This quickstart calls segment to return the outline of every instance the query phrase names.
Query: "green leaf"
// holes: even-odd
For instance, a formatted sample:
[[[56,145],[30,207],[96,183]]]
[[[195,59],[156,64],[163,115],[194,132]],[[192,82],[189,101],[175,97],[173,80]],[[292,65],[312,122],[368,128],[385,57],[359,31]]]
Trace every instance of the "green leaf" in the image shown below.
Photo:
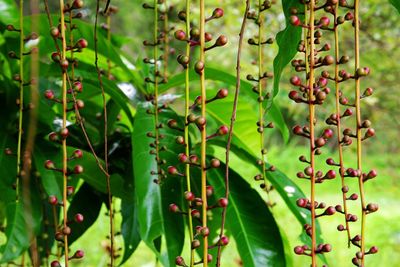
[[[397,0],[389,0],[390,3],[396,8],[399,13],[400,13],[400,2]]]
[[[282,72],[285,67],[297,53],[298,44],[301,39],[302,32],[302,28],[294,26],[289,22],[290,15],[290,9],[294,7],[298,9],[299,13],[304,12],[304,5],[300,4],[298,0],[282,0],[282,5],[283,11],[285,15],[286,21],[286,28],[278,33],[276,37],[276,41],[278,45],[279,49],[278,53],[273,62],[274,68],[274,91],[273,95],[276,96],[279,91],[279,85],[282,73]],[[298,16],[302,19],[304,17],[301,15]]]
[[[0,22],[5,24],[5,25],[13,23],[19,16],[17,6],[13,0],[2,0],[0,4],[0,14],[1,14],[0,18]]]
[[[84,218],[83,222],[79,223],[75,222],[70,224],[72,232],[68,237],[69,244],[71,244],[77,240],[80,237],[94,224],[98,217],[101,210],[102,204],[103,202],[99,192],[95,192],[87,183],[83,183],[76,194],[72,200],[71,204],[68,209],[68,217],[71,221],[77,213],[83,214]]]
[[[136,249],[139,244],[141,240],[139,229],[139,221],[137,209],[135,207],[135,201],[134,192],[131,192],[130,198],[125,198],[121,200],[121,213],[122,217],[121,230],[124,242],[124,251],[121,262],[118,264],[121,266],[125,263]]]
[[[40,195],[35,185],[35,181],[31,181],[29,188],[30,199],[27,199],[25,204],[22,198],[18,202],[14,201],[9,203],[6,208],[7,222],[5,233],[7,237],[7,241],[0,249],[1,258],[0,260],[0,264],[8,262],[20,256],[31,244],[32,238],[38,233],[42,216],[41,202],[39,197]],[[22,197],[25,191],[21,191],[21,195]]]
[[[177,216],[168,211],[169,204],[179,201],[182,198],[180,188],[181,179],[174,177],[168,178],[160,185],[156,184],[153,180],[158,177],[151,175],[151,171],[157,171],[157,165],[155,160],[155,156],[150,154],[150,143],[155,140],[145,135],[149,132],[154,132],[154,115],[147,114],[146,110],[153,107],[149,101],[145,103],[139,103],[135,119],[134,130],[132,137],[134,178],[136,199],[136,208],[138,213],[140,229],[140,234],[143,240],[157,255],[165,266],[173,266],[176,256],[180,255],[183,245],[184,233],[182,216]],[[175,135],[168,131],[165,126],[161,132],[166,137],[161,140],[162,144],[167,146],[167,151],[160,153],[161,158],[167,160],[168,164],[173,164],[177,162],[176,158],[179,150],[175,142]],[[166,244],[163,247],[165,251],[160,254],[154,245],[154,241],[164,234]],[[160,122],[164,122],[168,118],[174,118],[172,114],[160,113]]]
[[[253,85],[247,81],[241,79],[241,96],[239,99],[239,109],[241,104],[246,104],[251,107],[251,113],[256,114],[253,121],[248,123],[252,123],[254,124],[250,127],[255,129],[255,122],[258,121],[258,113],[255,113],[256,110],[254,106],[258,105],[257,99],[252,91]],[[266,116],[268,120],[272,120],[280,131],[285,142],[287,142],[289,135],[289,131],[284,120],[279,108],[276,104],[272,102],[269,110]],[[236,78],[235,76],[215,68],[208,67],[206,73],[206,79],[208,80],[219,81],[227,84],[235,88],[236,82]],[[160,85],[160,92],[163,92],[171,88],[174,88],[184,83],[185,76],[184,73],[182,73],[170,78],[167,84]],[[224,123],[229,125],[230,121],[230,115],[232,111],[233,95],[233,91],[227,99],[231,99],[231,103],[229,107],[226,105],[224,109],[222,108],[218,108],[219,111],[213,113],[216,114],[220,111],[224,111],[227,115]],[[199,75],[192,70],[190,73],[190,81],[195,81],[199,80]],[[238,114],[238,120],[243,120]],[[221,102],[223,101],[218,101],[218,106]]]
[[[301,227],[312,220],[309,212],[304,212],[298,208],[296,202],[298,198],[307,198],[300,188],[289,178],[284,173],[277,169],[275,172],[266,172],[266,176],[287,206],[299,222]],[[252,178],[262,170],[262,166],[255,164],[258,158],[257,156],[253,155],[247,150],[242,148],[234,143],[232,143],[231,148],[230,161],[230,165],[232,169],[242,175],[244,175]],[[221,141],[212,143],[217,145],[221,148],[214,147],[213,156],[219,158],[223,163],[225,160],[225,156],[224,152],[225,146]],[[321,229],[317,220],[317,240],[319,243],[323,243],[321,235]],[[302,231],[301,237],[302,241],[308,244],[310,241],[309,237]],[[326,263],[326,259],[324,255],[319,255],[322,260]],[[266,163],[267,170],[271,165]]]
[[[254,267],[263,266],[285,266],[285,259],[283,243],[278,227],[267,205],[257,192],[234,171],[230,169],[230,188],[229,203],[227,211],[227,215],[226,226],[230,231],[237,244],[237,248],[244,266]],[[223,195],[225,191],[225,172],[224,174],[225,167],[222,166],[218,169],[213,169],[209,171],[209,177],[213,178],[208,180],[214,187],[217,195]]]

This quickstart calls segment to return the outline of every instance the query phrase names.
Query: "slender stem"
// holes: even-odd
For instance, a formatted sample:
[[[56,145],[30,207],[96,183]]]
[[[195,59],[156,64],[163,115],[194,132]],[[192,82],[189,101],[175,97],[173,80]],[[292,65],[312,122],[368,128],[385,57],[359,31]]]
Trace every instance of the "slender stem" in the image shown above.
[[[201,187],[202,209],[202,227],[207,227],[207,199],[206,188],[207,184],[206,163],[206,139],[207,135],[206,130],[206,125],[204,125],[201,130]],[[205,64],[205,7],[204,0],[200,0],[200,19],[199,23],[200,27],[200,61]],[[201,100],[201,116],[206,119],[206,99],[207,99],[205,83],[205,69],[203,69],[200,74]],[[204,235],[203,242],[203,266],[206,267],[208,266],[208,237]]]
[[[343,152],[343,147],[341,144],[341,120],[340,97],[339,72],[339,62],[340,58],[339,43],[339,24],[336,23],[338,15],[339,7],[339,2],[335,5],[334,18],[335,25],[334,28],[335,50],[335,94],[336,100],[335,98],[337,121],[337,137],[339,157],[339,169],[341,180],[341,184],[342,190],[346,186],[345,181],[345,172]],[[346,192],[342,191],[342,199],[344,210],[344,216],[347,238],[348,247],[350,247],[351,236],[349,223],[346,218],[348,213]]]
[[[185,71],[185,125],[184,129],[185,147],[185,154],[189,156],[190,152],[189,141],[189,127],[187,118],[189,114],[190,110],[190,70],[189,66],[186,66]],[[188,218],[189,230],[190,242],[192,242],[194,238],[193,229],[193,219],[191,215],[191,203],[189,203],[188,208]],[[190,32],[190,0],[186,0],[186,32]],[[185,167],[186,182],[187,186],[187,191],[191,192],[191,183],[190,168],[190,164],[186,164]],[[194,267],[195,254],[195,250],[191,248],[190,257],[190,267]],[[186,47],[186,56],[190,58],[190,44],[191,43],[187,42]]]
[[[315,15],[314,17],[315,0],[310,0],[309,20],[308,24],[309,28],[308,34],[309,40],[306,40],[307,44],[309,41],[309,52],[307,56],[309,61],[309,84],[308,82],[309,90],[308,100],[309,102],[309,118],[310,140],[310,164],[313,171],[310,176],[311,186],[311,221],[312,231],[311,235],[312,243],[311,251],[312,263],[311,267],[316,267],[316,227],[315,200],[315,141],[314,130],[315,110],[315,106],[313,103],[314,98],[314,94],[313,90],[315,78],[314,68],[315,64],[315,58],[314,54],[315,52],[314,35],[315,27],[314,23]]]
[[[66,137],[62,141],[62,163],[63,185],[63,201],[62,205],[63,211],[63,227],[66,228],[68,219],[67,216],[67,163],[68,159]],[[67,71],[63,69],[62,76],[62,107],[63,111],[62,120],[62,127],[63,129],[67,127]],[[66,40],[65,27],[64,4],[64,0],[60,0],[60,14],[61,32],[62,48],[61,59],[66,61]],[[68,267],[68,262],[69,258],[68,256],[69,252],[68,241],[68,235],[64,235],[64,246],[65,266]]]
[[[366,213],[365,196],[363,179],[362,168],[362,143],[361,123],[360,89],[360,78],[356,76],[355,83],[355,103],[356,111],[357,149],[357,168],[359,172],[359,178],[358,176],[360,194],[361,206],[361,230],[360,251],[362,256],[360,260],[361,260],[361,267],[364,267],[365,263],[365,235]],[[355,74],[360,67],[360,62],[359,39],[360,24],[359,13],[359,0],[354,0],[354,29],[355,47]]]
[[[165,35],[164,36],[164,46],[163,65],[163,79],[166,81],[168,77],[168,70],[169,50],[169,29],[168,16],[168,12],[169,6],[168,8],[167,0],[165,0],[164,3],[165,10],[164,17],[164,26],[163,30]]]
[[[20,57],[19,72],[20,77],[19,86],[19,112],[18,133],[17,156],[16,191],[16,201],[19,202],[19,189],[21,166],[21,160],[22,154],[21,156],[22,146],[22,136],[23,128],[22,130],[23,118],[23,113],[24,99],[23,95],[24,93],[24,67],[23,60],[24,54],[23,56],[24,50],[24,22],[23,9],[24,1],[20,0],[20,4],[19,8],[20,16],[19,20],[20,24],[20,52],[19,59]]]
[[[109,209],[110,238],[110,266],[113,267],[114,265],[114,251],[115,253],[114,246],[115,241],[114,238],[115,235],[114,230],[114,219],[113,202],[111,188],[110,180],[110,176],[108,170],[108,125],[107,102],[106,98],[102,79],[100,69],[98,65],[98,46],[97,29],[99,9],[99,0],[97,1],[94,32],[95,54],[95,64],[98,76],[99,83],[101,91],[103,104],[104,128],[104,166],[107,186],[107,190]]]
[[[234,99],[232,110],[231,120],[226,148],[225,183],[225,198],[228,199],[229,195],[229,170],[230,156],[230,152],[235,120],[236,122],[237,109],[240,91],[240,87],[241,59],[241,55],[243,43],[244,33],[246,25],[247,19],[247,14],[249,10],[250,6],[250,0],[246,0],[245,5],[245,9],[239,34],[239,39],[238,44],[236,64],[236,83]],[[219,236],[220,240],[224,232],[226,218],[226,214],[227,208],[225,207],[222,211],[221,228]],[[219,267],[221,264],[221,257],[222,247],[218,245],[217,260],[216,266]]]
[[[111,44],[111,13],[105,13],[106,18],[107,32],[107,36],[108,46],[112,45]],[[107,78],[110,79],[111,75],[111,61],[108,57],[107,59]]]

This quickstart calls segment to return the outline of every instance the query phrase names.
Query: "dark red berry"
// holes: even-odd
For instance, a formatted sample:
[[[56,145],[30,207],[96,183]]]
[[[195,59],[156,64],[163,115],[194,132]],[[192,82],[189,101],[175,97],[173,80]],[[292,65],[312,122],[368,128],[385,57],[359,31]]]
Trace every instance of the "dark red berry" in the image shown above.
[[[294,249],[295,254],[300,255],[302,255],[304,252],[304,248],[301,246],[296,246]]]
[[[195,197],[194,193],[190,192],[191,191],[186,191],[184,194],[185,199],[188,201],[192,201],[196,198]]]
[[[294,76],[292,77],[291,77],[290,81],[292,85],[296,86],[300,86],[301,84],[301,80],[298,76]]]
[[[74,174],[79,174],[83,173],[84,170],[82,166],[80,165],[76,165],[73,170]]]
[[[86,39],[81,38],[77,41],[75,46],[78,48],[83,49],[87,47],[88,45],[88,43]]]
[[[78,250],[74,253],[73,257],[77,259],[83,258],[84,256],[84,252],[82,250]]]
[[[228,205],[228,199],[226,198],[220,198],[218,201],[218,206],[223,207],[227,207]]]
[[[74,157],[77,158],[82,158],[83,154],[82,150],[78,149],[76,149],[73,154]]]
[[[229,128],[225,125],[221,126],[220,126],[218,130],[218,135],[225,135],[229,132]]]
[[[50,170],[55,169],[55,167],[54,163],[50,160],[46,160],[44,166],[45,168]]]
[[[61,267],[61,265],[59,261],[56,260],[51,262],[51,267]]]
[[[48,200],[49,204],[53,205],[57,205],[58,204],[58,200],[56,196],[52,195],[50,196],[49,196]]]
[[[169,205],[169,211],[173,213],[175,213],[179,212],[179,207],[175,204],[173,203]]]
[[[222,89],[220,89],[217,94],[217,98],[221,99],[226,97],[228,94],[228,90],[224,88]]]
[[[176,167],[172,166],[169,166],[168,169],[168,173],[172,175],[177,175],[179,173]]]
[[[84,220],[84,216],[82,214],[78,213],[74,216],[74,220],[78,223],[82,223]]]
[[[229,242],[229,238],[226,236],[222,236],[219,241],[219,245],[224,246],[226,246]]]
[[[182,30],[179,30],[175,31],[174,35],[176,39],[181,41],[186,40],[186,33]]]
[[[45,98],[49,100],[53,100],[55,97],[54,91],[52,90],[46,90],[44,94]]]
[[[175,264],[179,266],[185,266],[185,264],[184,260],[182,256],[177,256],[175,260]]]
[[[301,22],[298,16],[294,15],[293,15],[291,16],[290,17],[290,23],[295,26],[299,26],[301,23]]]
[[[228,40],[226,36],[222,35],[217,38],[219,39],[217,39],[215,44],[218,46],[223,46],[227,44]]]
[[[214,9],[212,16],[215,18],[219,18],[223,16],[224,14],[224,13],[223,9],[219,8],[215,8],[217,9]]]

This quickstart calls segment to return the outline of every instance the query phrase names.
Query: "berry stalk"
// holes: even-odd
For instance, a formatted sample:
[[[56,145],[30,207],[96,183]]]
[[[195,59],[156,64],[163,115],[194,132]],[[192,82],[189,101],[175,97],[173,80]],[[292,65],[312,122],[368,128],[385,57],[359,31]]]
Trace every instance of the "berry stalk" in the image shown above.
[[[244,33],[246,25],[247,19],[247,14],[249,10],[250,6],[250,1],[246,0],[245,5],[245,11],[243,17],[239,34],[239,39],[237,52],[236,67],[236,83],[234,99],[232,111],[231,121],[228,134],[228,138],[226,148],[225,183],[225,199],[229,199],[229,171],[230,153],[230,149],[232,140],[234,125],[236,118],[238,102],[240,92],[240,88],[241,60],[241,55],[243,43]],[[223,236],[225,226],[227,207],[224,207],[222,211],[221,228],[219,238],[221,240]],[[221,257],[222,247],[223,246],[219,245],[217,254],[216,265],[218,267],[221,265]]]

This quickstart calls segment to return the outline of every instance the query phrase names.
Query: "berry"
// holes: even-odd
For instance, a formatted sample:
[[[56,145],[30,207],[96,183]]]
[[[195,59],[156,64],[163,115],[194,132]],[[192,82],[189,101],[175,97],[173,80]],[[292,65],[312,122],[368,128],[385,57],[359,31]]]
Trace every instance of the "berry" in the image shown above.
[[[73,186],[67,186],[67,196],[70,196],[74,193],[75,189]]]
[[[229,238],[226,236],[222,236],[219,241],[219,245],[224,246],[226,246],[229,242]]]
[[[217,98],[221,99],[226,97],[228,94],[228,90],[224,88],[222,89],[220,89],[217,93]]]
[[[178,172],[177,168],[173,166],[169,166],[168,169],[168,173],[171,175],[177,175],[178,173]]]
[[[366,207],[367,210],[371,213],[376,211],[380,208],[379,207],[377,204],[373,203],[369,203]]]
[[[297,76],[293,76],[292,78],[291,76],[290,83],[295,86],[300,86],[301,84],[301,79]]]
[[[178,156],[178,160],[183,163],[186,163],[188,160],[188,158],[186,154],[184,153],[180,153]]]
[[[184,194],[185,199],[188,201],[192,201],[196,198],[195,197],[194,193],[190,192],[191,191],[186,191]]]
[[[174,34],[174,35],[177,40],[184,41],[186,38],[186,33],[182,30],[177,30]]]
[[[296,246],[294,249],[295,254],[300,255],[302,255],[304,252],[304,248],[301,246]]]
[[[76,165],[73,170],[74,175],[75,174],[79,174],[83,173],[84,170],[82,166],[80,165]]]
[[[61,265],[59,261],[56,260],[51,262],[51,267],[61,267]]]
[[[80,223],[82,223],[84,220],[84,216],[82,214],[78,213],[74,216],[74,218],[75,222]]]
[[[82,83],[79,81],[77,81],[73,83],[73,87],[74,91],[81,93],[83,89]]]
[[[308,203],[307,199],[303,198],[301,198],[296,201],[297,206],[304,208],[306,207]]]
[[[334,207],[330,206],[325,210],[324,214],[325,213],[327,215],[331,215],[335,214],[336,210]]]
[[[228,40],[226,36],[222,35],[217,38],[219,39],[217,39],[215,44],[218,46],[223,46],[227,44]]]
[[[53,52],[51,55],[52,60],[55,62],[59,62],[61,59],[60,54],[57,52]]]
[[[202,236],[206,237],[207,236],[210,234],[210,231],[208,227],[202,227],[200,232]]]
[[[45,98],[49,100],[53,100],[55,97],[54,91],[52,90],[46,90],[44,94]]]
[[[64,227],[62,231],[64,235],[70,235],[71,233],[71,228],[67,226],[65,227]]]
[[[213,195],[214,191],[214,188],[212,186],[208,185],[207,187],[206,185],[206,193],[207,197],[211,197],[209,196]]]
[[[73,154],[74,158],[82,158],[83,154],[83,152],[79,149],[78,149],[74,151]]]
[[[201,74],[204,69],[204,62],[200,61],[199,61],[195,63],[195,69],[196,73]]]
[[[299,26],[301,23],[301,22],[298,16],[294,15],[293,15],[291,16],[290,17],[290,23],[295,26]]]
[[[376,246],[372,246],[369,250],[368,253],[372,254],[376,254],[378,252],[378,248]]]
[[[320,22],[319,20],[319,24],[323,27],[328,27],[330,23],[330,19],[327,17],[321,17]]]
[[[178,126],[178,124],[176,120],[172,119],[169,119],[167,123],[168,127],[173,128],[179,127]]]
[[[84,257],[84,252],[81,250],[77,250],[73,256],[74,258],[79,259]]]
[[[79,9],[83,7],[84,6],[84,2],[81,0],[76,0],[72,3],[72,7],[75,9]]]
[[[224,126],[220,126],[218,130],[218,135],[226,135],[228,133],[229,129],[226,125],[222,125]]]
[[[185,263],[183,257],[179,256],[177,256],[175,260],[176,265],[181,266],[185,266]]]
[[[44,166],[45,168],[50,170],[55,169],[55,167],[54,163],[50,160],[46,160]]]
[[[58,38],[60,34],[60,32],[58,28],[57,27],[53,27],[50,29],[50,33],[53,38]]]
[[[49,196],[48,200],[49,204],[53,205],[57,205],[58,204],[58,200],[56,196],[52,195],[50,196]]]
[[[191,248],[194,249],[198,248],[199,246],[200,248],[200,241],[196,239],[194,239],[191,244]]]
[[[68,68],[69,64],[68,60],[66,59],[61,59],[60,61],[60,65],[64,71],[65,70]]]
[[[173,203],[169,205],[169,211],[173,213],[175,213],[179,212],[179,207],[175,204]]]
[[[215,18],[219,18],[223,16],[224,14],[224,13],[223,9],[219,8],[215,8],[217,9],[214,9],[212,16],[213,17]]]
[[[68,137],[69,133],[69,132],[68,128],[64,128],[60,130],[59,135],[60,135],[62,139],[66,139]]]
[[[220,198],[218,201],[218,205],[219,207],[223,207],[224,208],[228,206],[228,199],[226,198]]]
[[[200,218],[200,214],[201,215],[199,211],[195,209],[194,208],[191,212],[191,216],[195,218]]]
[[[88,45],[88,43],[86,39],[80,38],[76,43],[75,47],[82,49],[87,47]]]
[[[210,165],[212,168],[216,168],[220,167],[220,163],[221,164],[219,160],[217,159],[213,159],[210,161]]]

